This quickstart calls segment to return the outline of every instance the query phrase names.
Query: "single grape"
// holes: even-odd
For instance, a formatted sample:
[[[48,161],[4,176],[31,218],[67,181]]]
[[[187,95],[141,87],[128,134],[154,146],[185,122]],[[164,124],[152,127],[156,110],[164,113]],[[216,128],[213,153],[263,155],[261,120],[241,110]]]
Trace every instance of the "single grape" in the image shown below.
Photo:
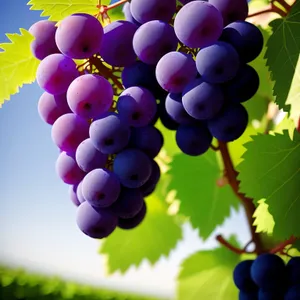
[[[238,54],[234,48],[234,47],[227,43],[223,42],[217,42],[212,45],[202,49],[198,53],[196,59],[196,64],[198,72],[201,74],[203,80],[209,83],[223,83],[228,81],[232,79],[236,76],[239,69],[240,63]]]
[[[132,229],[138,226],[144,219],[146,215],[147,207],[145,202],[144,200],[142,208],[140,210],[134,217],[125,219],[123,218],[119,218],[118,221],[118,227],[127,230]]]
[[[78,207],[77,213],[77,217],[76,221],[79,228],[83,233],[92,238],[101,239],[106,237],[110,235],[114,231],[116,227],[118,222],[118,218],[107,210],[105,209],[97,209],[92,206],[86,201]]]
[[[280,290],[280,287],[278,291],[277,287],[275,287],[270,290],[259,289],[258,296],[258,300],[283,300],[284,298],[284,291]]]
[[[204,1],[193,1],[183,6],[177,14],[175,18],[174,25],[175,32],[178,38],[182,43],[191,48],[201,48],[209,46],[217,41],[221,35],[223,28],[223,19],[221,13],[212,5]]]
[[[248,113],[246,109],[240,104],[231,104],[224,107],[218,115],[214,118],[208,121],[207,123],[209,130],[213,136],[221,141],[226,142],[233,141],[239,138],[243,134],[246,129],[248,122]]]
[[[155,66],[148,65],[140,61],[137,61],[131,65],[124,68],[121,75],[123,84],[126,89],[133,86],[138,86],[143,87],[149,90],[154,95],[156,99],[160,98],[166,92],[161,88],[156,79],[155,70]]]
[[[286,266],[288,281],[288,282],[290,286],[295,285],[300,285],[300,256],[298,257],[294,257],[290,259]]]
[[[56,120],[61,116],[67,113],[71,113],[72,112],[68,105],[65,93],[56,95],[53,95],[46,92],[44,92],[41,96],[38,103],[38,112],[42,120],[51,125],[53,125]]]
[[[132,188],[125,188],[123,187],[119,196],[116,202],[115,202],[109,207],[109,211],[111,212],[115,215],[121,218],[131,218],[138,214],[138,213],[142,208],[144,200],[143,197],[142,193],[140,189]]]
[[[251,277],[258,287],[267,290],[271,290],[281,285],[285,280],[285,276],[286,274],[285,269],[285,265],[283,261],[278,255],[266,253],[261,255],[256,258],[251,267]]]
[[[77,196],[76,190],[77,192],[77,186],[79,185],[72,185],[70,186],[69,187],[69,196],[73,204],[78,207],[81,204]]]
[[[121,188],[120,182],[116,175],[112,172],[108,170],[102,168],[98,168],[91,171],[84,177],[82,185],[82,193],[87,202],[91,205],[97,207],[107,207],[111,205],[116,201],[119,196]]]
[[[81,142],[77,148],[76,153],[76,161],[78,165],[83,171],[88,172],[98,168],[104,168],[107,162],[108,156],[108,155],[102,153],[95,148],[90,138],[88,138]]]
[[[239,55],[240,59],[243,63],[247,63],[252,61],[261,53],[264,43],[263,35],[259,29],[254,24],[244,21],[238,21],[230,24],[225,27],[221,36],[219,39],[230,44],[235,48]]]
[[[176,11],[176,0],[131,0],[131,11],[133,16],[137,21],[141,23],[145,23],[154,20],[159,20],[167,22],[171,20],[173,16]]]
[[[56,53],[59,53],[59,49],[57,47],[55,40],[55,34],[57,29],[56,22],[51,21],[47,20],[42,20],[35,23],[29,28],[29,32],[33,35],[35,39],[31,42],[30,47],[32,53],[37,59],[42,60],[49,55]]]
[[[162,133],[156,128],[152,126],[144,126],[146,127],[132,128],[131,133],[131,135],[129,143],[129,147],[139,149],[145,153],[151,158],[153,158],[157,156],[161,149],[163,145],[164,141]]]
[[[178,41],[174,31],[173,27],[167,23],[158,20],[154,20],[143,24],[136,32],[133,38],[133,47],[135,52],[140,60],[148,64],[157,64],[157,63],[161,57],[169,52],[177,50]]]
[[[124,5],[122,10],[124,14],[126,21],[128,21],[138,26],[142,25],[137,21],[136,21],[132,15],[130,7],[130,2],[126,2]]]
[[[242,290],[246,292],[257,291],[257,287],[251,277],[251,272],[250,274],[251,267],[253,263],[253,260],[245,260],[241,262],[235,267],[233,274],[233,279],[236,286],[239,290]]]
[[[113,103],[113,89],[111,85],[108,80],[103,77],[96,74],[86,74],[80,76],[73,81],[70,85],[67,91],[67,99],[69,106],[74,113],[82,117],[87,119],[91,119],[96,117],[108,111]]]
[[[179,123],[174,120],[168,113],[166,110],[166,99],[164,98],[162,98],[158,106],[159,116],[159,118],[164,127],[170,130],[177,130]]]
[[[248,5],[247,0],[209,0],[209,4],[210,3],[216,7],[218,11],[222,14],[223,20],[223,25],[225,26],[233,22],[240,20],[244,20],[247,18],[248,14]]]
[[[200,120],[207,120],[212,118],[216,116],[220,111],[223,106],[224,102],[224,96],[221,87],[215,84],[211,84],[204,81],[200,78],[193,81],[186,86],[183,92],[182,101],[183,106],[187,113],[194,118]]]
[[[56,171],[58,175],[65,183],[74,185],[79,183],[84,177],[85,176],[85,172],[81,170],[77,164],[74,156],[65,152],[61,152],[58,157],[56,161]]]
[[[89,134],[92,142],[95,148],[101,152],[105,154],[112,154],[116,153],[120,151],[127,146],[130,136],[131,131],[129,126],[124,122],[120,119],[118,115],[114,113],[107,113],[100,118],[92,122],[89,130]]]
[[[75,78],[79,76],[79,73],[73,60],[61,54],[51,54],[43,59],[40,63],[37,70],[36,77],[38,85],[47,92],[51,94],[61,94],[66,92],[70,84]]]
[[[152,120],[156,114],[157,108],[156,100],[149,90],[141,87],[131,87],[124,90],[120,95],[118,99],[117,105],[117,109],[119,117],[122,121],[130,126],[136,127],[140,127],[148,125]]]
[[[259,300],[258,297],[258,292],[256,291],[249,292],[239,291],[239,300]]]
[[[82,186],[83,180],[77,185],[77,189],[76,191],[77,197],[80,203],[82,203],[86,201],[86,200],[83,195],[82,190]]]
[[[205,125],[201,123],[191,125],[180,125],[177,130],[176,135],[176,142],[181,151],[186,154],[192,156],[197,156],[202,154],[206,152],[209,148],[211,144],[212,140],[212,136]]]
[[[126,149],[116,155],[113,164],[113,170],[119,178],[123,186],[130,188],[139,188],[150,178],[152,169],[151,160],[145,153],[137,149],[131,148],[133,149]]]
[[[63,115],[56,120],[53,125],[51,134],[53,142],[63,151],[68,152],[75,152],[79,144],[88,137],[89,133],[89,123],[84,119],[72,113],[68,113]]]
[[[106,62],[112,66],[121,67],[129,66],[134,63],[136,59],[136,55],[133,49],[132,41],[135,33],[138,27],[134,24],[128,21],[116,21],[111,23],[104,27],[104,34],[100,54],[104,60]]]
[[[165,107],[166,111],[171,118],[176,122],[180,124],[191,124],[196,122],[196,120],[189,115],[186,111],[182,103],[182,95],[181,93],[177,94],[173,93],[169,93],[167,97],[166,96]]]
[[[237,74],[231,81],[227,82],[224,86],[224,90],[225,98],[232,102],[239,103],[244,102],[252,98],[258,90],[260,81],[259,76],[254,68],[246,64],[241,66]]]
[[[142,192],[144,197],[150,195],[154,190],[156,186],[159,181],[161,174],[160,168],[156,161],[154,160],[151,161],[152,165],[152,169],[151,174],[149,178],[140,188],[140,189]]]
[[[284,300],[299,300],[300,298],[300,284],[298,281],[298,284],[293,286],[288,289],[284,297]]]
[[[77,13],[66,17],[58,24],[58,28],[55,37],[56,43],[60,51],[67,56],[74,59],[85,59],[89,58],[95,54],[100,51],[101,44],[103,36],[103,28],[101,24],[98,19],[93,16],[89,14],[81,13]]]
[[[191,55],[179,52],[173,52],[168,53],[161,58],[158,63],[156,67],[156,77],[158,82],[162,88],[169,92],[174,93],[181,93],[186,85],[191,81],[196,78],[197,74],[196,64]]]

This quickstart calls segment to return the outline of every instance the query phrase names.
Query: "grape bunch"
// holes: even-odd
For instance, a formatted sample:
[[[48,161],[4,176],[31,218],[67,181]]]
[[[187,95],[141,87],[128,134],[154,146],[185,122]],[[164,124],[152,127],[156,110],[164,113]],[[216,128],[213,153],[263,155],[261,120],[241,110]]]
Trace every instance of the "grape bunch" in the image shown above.
[[[260,54],[263,44],[263,36],[255,26],[245,21],[248,13],[247,0],[180,1],[184,4],[176,7],[176,0],[133,0],[124,5],[123,9],[126,20],[118,20],[103,26],[97,17],[84,13],[78,13],[68,16],[58,23],[45,20],[35,23],[29,30],[35,38],[31,45],[32,54],[41,61],[36,76],[38,84],[44,91],[38,102],[38,110],[42,119],[52,126],[51,137],[60,152],[56,164],[57,175],[69,186],[70,198],[77,207],[77,224],[81,231],[93,238],[103,238],[109,236],[117,226],[123,229],[132,229],[142,222],[146,214],[145,198],[154,191],[160,178],[161,170],[155,159],[164,144],[163,135],[155,126],[158,119],[168,130],[176,130],[176,143],[183,153],[192,156],[197,156],[207,152],[214,138],[228,143],[242,136],[248,122],[248,114],[242,103],[252,98],[259,86],[259,78],[255,70],[247,64]]]
[[[300,257],[292,257],[286,265],[284,262],[278,255],[266,253],[258,256],[255,260],[246,260],[239,263],[236,267],[233,274],[233,279],[235,284],[240,291],[239,296],[240,300],[300,300]]]

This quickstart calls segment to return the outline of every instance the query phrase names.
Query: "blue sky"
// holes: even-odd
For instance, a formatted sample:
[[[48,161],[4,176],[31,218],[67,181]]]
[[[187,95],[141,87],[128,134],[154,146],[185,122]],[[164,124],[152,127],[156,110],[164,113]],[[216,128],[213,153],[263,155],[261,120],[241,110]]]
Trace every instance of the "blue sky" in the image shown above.
[[[59,152],[52,142],[50,134],[51,127],[43,122],[40,118],[37,111],[37,103],[42,91],[35,83],[21,89],[20,93],[11,97],[11,101],[5,103],[0,110],[0,261],[51,274],[55,274],[80,281],[109,287],[165,296],[173,296],[175,292],[175,279],[179,269],[180,261],[198,249],[215,247],[217,244],[212,236],[204,245],[197,236],[197,233],[188,226],[184,226],[184,239],[172,253],[169,259],[161,259],[155,267],[151,268],[145,261],[139,269],[132,269],[124,276],[116,274],[106,279],[104,275],[104,258],[97,254],[99,243],[87,237],[78,230],[75,221],[75,208],[68,198],[68,186],[61,182],[56,175],[54,165]],[[0,42],[6,42],[5,33],[17,33],[20,27],[27,29],[35,22],[40,19],[40,12],[30,11],[24,0],[1,0],[0,22]],[[218,232],[227,236],[235,232],[243,243],[249,239],[248,230],[243,211],[232,216]]]

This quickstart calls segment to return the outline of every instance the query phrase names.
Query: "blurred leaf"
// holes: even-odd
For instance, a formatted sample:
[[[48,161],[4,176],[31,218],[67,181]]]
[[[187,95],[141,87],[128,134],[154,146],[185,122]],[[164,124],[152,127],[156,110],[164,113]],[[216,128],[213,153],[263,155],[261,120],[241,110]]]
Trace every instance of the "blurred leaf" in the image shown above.
[[[125,20],[125,18],[124,14],[122,10],[124,5],[121,5],[113,9],[109,10],[108,14],[111,20],[111,22],[113,22],[119,20]]]
[[[269,206],[269,211],[274,218],[275,224],[273,234],[274,238],[279,239],[286,239],[293,235],[300,236],[299,218],[300,204],[299,184],[300,180],[300,157],[299,153],[300,145],[300,134],[295,132],[293,142],[289,136],[288,131],[284,131],[283,135],[278,134],[274,135],[264,135],[260,134],[253,137],[253,141],[246,144],[247,150],[243,156],[243,162],[238,166],[240,185],[240,191],[249,197],[253,198],[255,203],[264,198]]]
[[[275,127],[271,132],[270,130],[270,134],[281,133],[282,135],[284,130],[288,130],[290,138],[293,139],[295,129],[295,125],[294,121],[286,116],[285,116],[281,122],[275,126]]]
[[[180,208],[179,213],[189,217],[193,227],[199,229],[199,235],[206,240],[215,229],[217,225],[220,225],[224,222],[225,218],[230,216],[230,207],[238,208],[239,203],[228,183],[221,187],[216,183],[222,176],[217,160],[216,155],[214,151],[209,151],[198,157],[191,157],[184,154],[177,154],[174,158],[170,165],[170,169],[169,173],[172,177],[169,187],[169,191],[174,190],[178,191],[176,196],[180,201]]]
[[[4,43],[0,44],[0,49],[4,50],[0,53],[0,108],[5,100],[10,100],[10,96],[19,92],[19,88],[23,86],[23,84],[32,84],[35,80],[36,72],[39,62],[32,54],[30,49],[30,45],[34,38],[27,30],[21,28],[20,31],[21,34],[6,34],[11,43]]]
[[[182,264],[180,273],[178,277],[178,287],[177,294],[179,300],[197,300],[201,299],[210,300],[222,299],[223,300],[233,300],[238,298],[238,291],[233,282],[232,277],[232,272],[237,263],[240,261],[240,257],[226,248],[221,247],[214,250],[207,251],[200,251],[187,258]],[[231,237],[230,242],[235,243],[235,239]]]
[[[296,250],[300,251],[300,240],[298,240],[293,244],[293,248],[298,249]]]
[[[258,205],[253,215],[255,219],[253,225],[256,226],[256,231],[257,233],[262,232],[270,234],[272,234],[274,227],[275,223],[273,217],[269,212],[268,208],[268,204],[265,203],[265,199],[263,199],[258,201]]]

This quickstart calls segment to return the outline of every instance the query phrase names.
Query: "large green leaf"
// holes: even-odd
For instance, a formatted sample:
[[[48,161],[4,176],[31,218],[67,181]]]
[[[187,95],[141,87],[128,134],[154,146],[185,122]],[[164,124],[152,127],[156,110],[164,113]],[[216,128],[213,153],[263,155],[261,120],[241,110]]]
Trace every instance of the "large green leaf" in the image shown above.
[[[108,273],[113,273],[117,271],[124,273],[130,266],[139,266],[143,259],[147,259],[152,265],[163,255],[167,256],[181,238],[182,236],[181,228],[176,222],[174,217],[167,214],[167,206],[163,198],[158,198],[158,193],[155,193],[146,199],[147,205],[147,212],[145,220],[135,229],[129,230],[116,229],[102,244],[99,253],[107,255],[107,268]]]
[[[239,175],[238,179],[241,181],[240,190],[249,197],[253,198],[255,203],[264,198],[269,206],[269,211],[274,218],[275,224],[273,234],[275,238],[288,238],[293,235],[300,236],[299,218],[300,204],[299,181],[300,183],[300,157],[299,153],[300,147],[300,133],[294,132],[294,140],[292,141],[287,130],[283,134],[265,135],[260,134],[253,137],[253,141],[246,144],[247,150],[243,156],[244,161],[238,166]]]
[[[178,300],[197,300],[201,299],[210,300],[214,300],[218,299],[223,300],[234,300],[238,298],[238,291],[233,282],[232,277],[233,269],[240,260],[240,256],[225,248],[221,247],[214,250],[204,251],[199,251],[188,258],[181,264],[181,271],[178,277],[178,288],[177,292]],[[235,240],[231,237],[230,242],[235,243]]]
[[[194,228],[199,228],[199,234],[203,239],[207,239],[214,230],[217,225],[221,225],[230,214],[230,207],[238,208],[239,203],[228,184],[221,187],[216,183],[222,175],[218,164],[215,152],[210,151],[198,157],[190,157],[184,154],[179,154],[175,155],[173,160],[170,165],[170,169],[169,173],[172,177],[168,190],[177,190],[177,197],[180,201],[180,213],[189,217]]]
[[[30,45],[34,38],[27,30],[21,28],[20,31],[21,34],[6,34],[11,43],[6,43],[0,44],[0,48],[4,50],[0,54],[0,108],[5,100],[9,100],[11,95],[15,94],[19,92],[19,88],[23,86],[23,84],[29,84],[35,81],[36,72],[39,62],[32,54],[30,50]]]
[[[266,54],[267,64],[271,73],[272,78],[275,82],[274,89],[274,96],[276,96],[275,100],[279,107],[287,111],[292,110],[292,114],[298,118],[300,113],[299,94],[300,96],[300,68],[299,64],[300,44],[300,1],[296,1],[287,17],[274,20],[270,23],[273,33],[268,41]]]

